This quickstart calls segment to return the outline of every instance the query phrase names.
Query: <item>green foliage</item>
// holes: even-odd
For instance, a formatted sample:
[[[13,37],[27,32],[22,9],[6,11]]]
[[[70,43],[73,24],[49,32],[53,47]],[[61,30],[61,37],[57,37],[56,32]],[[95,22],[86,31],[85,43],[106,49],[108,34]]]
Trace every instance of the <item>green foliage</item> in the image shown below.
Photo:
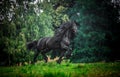
[[[66,10],[66,8],[62,6],[59,6],[55,11],[54,9],[53,16],[53,25],[58,26],[62,23],[69,21],[69,19],[68,15],[64,14],[64,13]]]

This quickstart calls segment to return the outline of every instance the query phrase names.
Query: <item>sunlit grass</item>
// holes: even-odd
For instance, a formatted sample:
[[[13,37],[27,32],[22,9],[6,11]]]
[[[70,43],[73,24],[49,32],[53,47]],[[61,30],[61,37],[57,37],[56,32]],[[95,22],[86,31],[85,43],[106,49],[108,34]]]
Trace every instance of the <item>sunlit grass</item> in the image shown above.
[[[74,64],[76,63],[63,62],[60,64],[55,63],[57,62],[50,62],[48,63],[40,62],[34,65],[17,66],[7,67],[0,67],[0,77],[119,77],[120,75],[120,64],[119,62],[113,63],[78,63]]]

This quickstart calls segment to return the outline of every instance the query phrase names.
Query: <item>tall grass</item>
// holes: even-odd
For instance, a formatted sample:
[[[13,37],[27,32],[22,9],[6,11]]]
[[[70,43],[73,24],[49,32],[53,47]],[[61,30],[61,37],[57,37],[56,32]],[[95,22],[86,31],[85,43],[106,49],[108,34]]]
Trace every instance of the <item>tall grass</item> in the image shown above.
[[[79,63],[73,64],[75,63],[69,63],[63,62],[60,64],[58,64],[54,62],[44,63],[45,62],[42,62],[38,63],[34,65],[17,66],[7,67],[0,67],[0,77],[119,77],[120,75],[120,64],[119,62],[115,63]]]

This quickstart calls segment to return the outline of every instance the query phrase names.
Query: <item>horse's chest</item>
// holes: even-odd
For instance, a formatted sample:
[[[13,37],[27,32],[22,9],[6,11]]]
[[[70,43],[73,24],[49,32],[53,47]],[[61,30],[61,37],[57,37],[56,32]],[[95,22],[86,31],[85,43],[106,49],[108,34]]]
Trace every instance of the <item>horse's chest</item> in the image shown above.
[[[62,42],[66,45],[69,45],[70,44],[70,40],[66,37],[67,38],[64,38]]]

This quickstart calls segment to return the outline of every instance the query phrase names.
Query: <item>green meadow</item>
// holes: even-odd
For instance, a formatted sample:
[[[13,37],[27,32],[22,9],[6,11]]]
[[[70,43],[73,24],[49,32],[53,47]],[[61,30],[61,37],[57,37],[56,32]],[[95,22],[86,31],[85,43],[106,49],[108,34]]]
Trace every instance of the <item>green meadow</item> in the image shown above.
[[[58,64],[54,62],[50,62],[46,63],[42,62],[39,62],[34,65],[30,64],[26,64],[23,66],[14,66],[4,67],[0,67],[0,77],[120,77],[120,62],[108,63],[103,62],[93,63],[75,63],[63,62],[60,64]]]

